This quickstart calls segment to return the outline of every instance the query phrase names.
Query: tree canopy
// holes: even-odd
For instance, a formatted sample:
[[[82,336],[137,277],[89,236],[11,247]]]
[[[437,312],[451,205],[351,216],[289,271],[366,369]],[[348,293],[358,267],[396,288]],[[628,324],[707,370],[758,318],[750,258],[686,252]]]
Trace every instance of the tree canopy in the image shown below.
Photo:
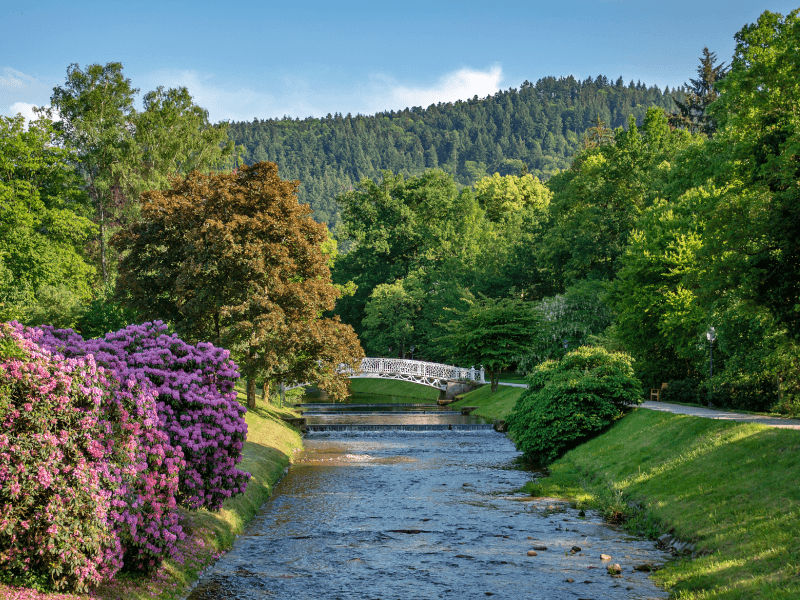
[[[117,287],[119,297],[145,317],[168,319],[179,333],[189,339],[213,339],[235,352],[248,379],[248,402],[255,403],[255,377],[288,382],[316,380],[335,396],[343,394],[346,387],[345,377],[336,372],[340,364],[355,366],[364,355],[353,330],[336,317],[326,318],[321,314],[332,309],[340,291],[331,283],[327,255],[321,250],[327,238],[327,228],[310,218],[310,208],[297,202],[295,182],[282,180],[274,163],[260,163],[231,173],[203,174],[196,171],[185,177],[173,179],[171,189],[144,193],[140,220],[117,234],[111,242],[123,255]]]

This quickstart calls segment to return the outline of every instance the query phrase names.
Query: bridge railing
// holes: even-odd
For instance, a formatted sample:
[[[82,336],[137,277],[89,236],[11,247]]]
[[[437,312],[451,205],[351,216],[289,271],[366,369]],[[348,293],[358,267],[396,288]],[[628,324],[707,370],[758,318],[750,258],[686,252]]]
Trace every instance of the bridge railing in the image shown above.
[[[358,370],[347,369],[346,371],[355,374],[401,374],[440,379],[466,381],[472,381],[478,383],[485,383],[485,369],[465,368],[437,363],[404,359],[390,358],[374,358],[368,357],[363,359]]]

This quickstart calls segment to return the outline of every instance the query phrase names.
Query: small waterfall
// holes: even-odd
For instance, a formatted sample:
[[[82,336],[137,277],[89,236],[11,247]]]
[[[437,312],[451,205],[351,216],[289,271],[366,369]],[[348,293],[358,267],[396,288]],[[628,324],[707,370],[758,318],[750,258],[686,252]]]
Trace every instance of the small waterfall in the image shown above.
[[[493,424],[477,423],[455,423],[451,424],[445,423],[440,423],[436,424],[307,424],[307,433],[337,431],[344,432],[373,431],[478,431],[482,430],[485,431],[493,430]]]

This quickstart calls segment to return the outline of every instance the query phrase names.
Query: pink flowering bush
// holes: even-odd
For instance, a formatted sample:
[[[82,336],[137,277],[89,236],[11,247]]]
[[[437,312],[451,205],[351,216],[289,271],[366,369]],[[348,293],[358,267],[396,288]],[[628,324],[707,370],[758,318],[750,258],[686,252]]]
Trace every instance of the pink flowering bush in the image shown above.
[[[103,418],[103,403],[111,384],[91,356],[62,361],[5,327],[0,330],[0,460],[0,570],[20,581],[26,582],[46,578],[57,589],[67,588],[82,590],[114,574],[121,564],[122,549],[111,523],[112,500],[117,484],[109,457],[113,447],[108,424]]]
[[[128,327],[99,339],[85,340],[71,330],[58,330],[48,327],[26,330],[26,335],[48,348],[68,356],[93,355],[98,364],[107,366],[123,381],[132,381],[152,389],[157,396],[157,408],[160,427],[168,436],[171,445],[182,450],[186,464],[180,475],[180,483],[177,495],[178,502],[190,509],[204,507],[214,511],[220,507],[224,499],[245,491],[250,474],[237,469],[247,431],[243,416],[245,409],[237,402],[234,384],[240,374],[228,351],[208,343],[188,344],[176,336],[168,334],[166,325],[158,321]]]

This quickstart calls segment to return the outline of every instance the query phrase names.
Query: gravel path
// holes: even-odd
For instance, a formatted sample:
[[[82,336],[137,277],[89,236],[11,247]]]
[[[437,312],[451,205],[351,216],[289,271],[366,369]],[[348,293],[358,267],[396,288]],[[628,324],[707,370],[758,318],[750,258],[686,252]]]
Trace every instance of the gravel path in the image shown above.
[[[696,407],[686,406],[661,402],[645,401],[640,406],[647,409],[678,414],[683,414],[700,417],[761,424],[773,427],[800,430],[800,420],[787,419],[746,414]]]

